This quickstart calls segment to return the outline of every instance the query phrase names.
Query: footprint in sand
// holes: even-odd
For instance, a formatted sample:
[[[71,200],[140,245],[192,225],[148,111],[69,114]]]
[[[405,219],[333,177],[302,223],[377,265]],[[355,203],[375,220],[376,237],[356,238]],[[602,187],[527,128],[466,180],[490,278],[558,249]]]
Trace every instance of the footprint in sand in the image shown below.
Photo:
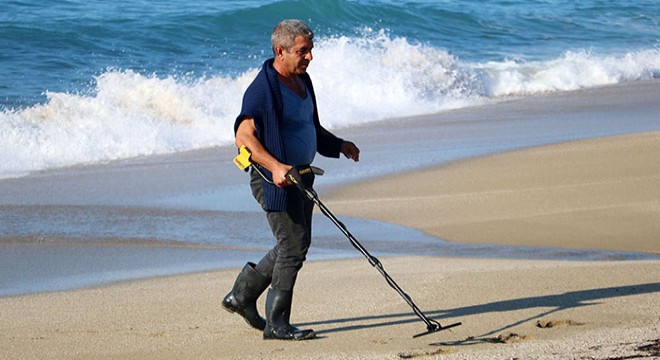
[[[540,328],[554,328],[564,326],[581,326],[586,324],[578,322],[568,319],[564,319],[560,320],[538,320],[536,326]]]
[[[522,335],[515,333],[510,333],[508,334],[502,334],[495,338],[493,338],[487,339],[491,342],[496,343],[512,343],[521,342],[530,338],[526,335]]]

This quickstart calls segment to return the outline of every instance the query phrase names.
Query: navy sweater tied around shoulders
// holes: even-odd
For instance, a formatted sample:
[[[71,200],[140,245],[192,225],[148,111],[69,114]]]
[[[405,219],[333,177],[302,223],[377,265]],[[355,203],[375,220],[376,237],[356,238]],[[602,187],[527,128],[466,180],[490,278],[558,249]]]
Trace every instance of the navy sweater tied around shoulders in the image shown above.
[[[274,59],[265,60],[261,70],[246,91],[243,98],[241,113],[237,118],[234,125],[235,134],[241,122],[248,117],[254,119],[258,139],[269,153],[284,164],[288,164],[285,155],[281,128],[283,109],[283,102],[276,71],[273,66]],[[333,135],[320,125],[315,95],[310,77],[306,73],[300,76],[306,85],[314,105],[313,119],[316,131],[317,143],[317,152],[323,156],[338,158],[343,140]],[[265,211],[285,211],[287,206],[286,190],[262,180],[266,204]],[[271,173],[264,169],[267,176],[272,177]]]

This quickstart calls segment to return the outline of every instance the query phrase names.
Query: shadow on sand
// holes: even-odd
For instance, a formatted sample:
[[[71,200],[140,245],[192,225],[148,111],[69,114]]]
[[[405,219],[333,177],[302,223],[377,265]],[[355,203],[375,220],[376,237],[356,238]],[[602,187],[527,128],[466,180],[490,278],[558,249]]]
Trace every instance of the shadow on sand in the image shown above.
[[[568,309],[596,305],[609,298],[655,293],[660,292],[660,283],[644,284],[612,287],[568,292],[562,294],[531,297],[499,301],[485,304],[462,307],[451,309],[428,311],[424,312],[427,317],[440,321],[444,319],[460,320],[460,318],[472,315],[538,308],[545,309],[532,317],[512,319],[513,321],[498,328],[476,336],[472,336],[465,340],[450,342],[436,343],[431,345],[465,345],[492,340],[492,335],[525,323],[539,319],[553,313]],[[319,331],[319,335],[370,328],[374,328],[411,323],[418,321],[424,326],[423,322],[411,312],[386,315],[347,318],[303,323],[298,326],[307,326],[336,324],[336,327]],[[342,325],[348,323],[352,325]]]

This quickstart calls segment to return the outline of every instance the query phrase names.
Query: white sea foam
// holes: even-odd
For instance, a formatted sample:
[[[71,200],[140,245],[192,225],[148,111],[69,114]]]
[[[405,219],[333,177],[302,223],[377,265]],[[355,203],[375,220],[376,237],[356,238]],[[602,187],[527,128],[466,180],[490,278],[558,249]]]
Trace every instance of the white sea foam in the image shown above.
[[[324,40],[319,43],[315,52],[316,59],[309,71],[313,74],[319,99],[320,112],[325,122],[331,126],[346,126],[388,118],[429,113],[476,104],[482,102],[484,93],[479,72],[466,65],[445,50],[413,44],[402,38],[390,38],[381,31],[364,37],[352,38],[343,36]]]
[[[382,32],[366,30],[363,37],[336,37],[317,40],[310,72],[313,77],[323,123],[330,128],[344,127],[394,117],[430,113],[494,101],[502,97],[525,96],[546,92],[571,90],[621,82],[656,78],[660,76],[660,51],[655,49],[619,54],[600,55],[587,52],[568,52],[548,61],[513,61],[478,63],[464,62],[446,50],[413,43],[403,38],[393,38]],[[196,78],[192,76],[183,78],[147,76],[129,70],[109,69],[95,79],[95,87],[85,94],[48,93],[46,103],[22,109],[0,111],[0,178],[21,176],[32,171],[67,166],[231,144],[233,140],[233,122],[240,109],[242,94],[259,69],[251,69],[236,77],[222,76]]]
[[[588,51],[566,52],[556,59],[548,61],[524,62],[509,61],[498,63],[487,63],[474,66],[486,74],[485,81],[486,95],[491,97],[531,95],[545,92],[566,91],[618,83],[626,81],[646,80],[660,77],[660,53],[659,49],[655,49],[617,55],[597,55]]]
[[[196,80],[148,77],[129,71],[109,70],[96,79],[96,88],[94,94],[47,93],[47,102],[25,109],[0,112],[0,177],[16,177],[35,170],[108,161],[142,155],[160,154],[226,144],[231,141],[233,120],[240,106],[241,93],[256,73],[252,71],[238,78],[216,77]]]

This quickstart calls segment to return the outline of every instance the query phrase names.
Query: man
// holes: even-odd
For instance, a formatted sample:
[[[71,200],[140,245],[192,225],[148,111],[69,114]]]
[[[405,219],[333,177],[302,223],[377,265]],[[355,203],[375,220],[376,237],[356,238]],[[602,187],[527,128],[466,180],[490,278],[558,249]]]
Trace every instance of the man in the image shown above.
[[[276,26],[271,36],[274,58],[265,61],[260,72],[244,94],[241,112],[234,125],[237,147],[246,146],[251,152],[251,161],[261,167],[273,183],[264,180],[252,170],[250,184],[253,195],[265,211],[272,231],[276,239],[276,244],[257,264],[247,263],[237,278],[231,291],[223,300],[222,306],[228,311],[238,313],[253,327],[263,331],[263,339],[301,340],[315,338],[314,330],[300,330],[289,323],[294,285],[311,243],[311,226],[313,202],[305,197],[285,176],[293,166],[311,164],[317,151],[322,156],[338,158],[340,153],[355,161],[359,161],[360,150],[353,143],[336,137],[320,125],[314,92],[307,68],[312,59],[313,33],[306,24],[298,20],[284,20]],[[256,300],[270,286],[266,302],[266,320],[260,316],[256,307]]]

